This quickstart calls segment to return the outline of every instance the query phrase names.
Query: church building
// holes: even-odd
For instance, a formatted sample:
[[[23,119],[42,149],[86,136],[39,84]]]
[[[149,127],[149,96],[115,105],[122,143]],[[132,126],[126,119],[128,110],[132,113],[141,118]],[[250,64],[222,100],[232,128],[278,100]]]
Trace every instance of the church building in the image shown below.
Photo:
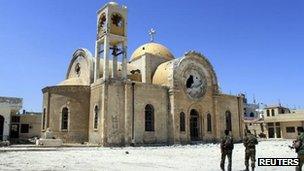
[[[83,48],[76,50],[73,54],[66,75],[66,79],[57,85],[43,88],[43,100],[42,133],[48,128],[52,131],[55,137],[61,139],[66,143],[80,143],[87,142],[104,146],[122,146],[134,144],[138,145],[145,144],[186,144],[195,141],[210,141],[219,140],[226,129],[230,130],[234,139],[239,140],[243,137],[243,100],[242,96],[227,95],[220,92],[216,74],[211,64],[207,58],[198,52],[192,51],[187,52],[178,58],[173,55],[168,48],[158,43],[152,42],[142,45],[134,51],[128,60],[127,47],[128,43],[127,34],[127,7],[119,5],[115,2],[109,2],[97,12],[97,29],[95,50],[94,54]]]

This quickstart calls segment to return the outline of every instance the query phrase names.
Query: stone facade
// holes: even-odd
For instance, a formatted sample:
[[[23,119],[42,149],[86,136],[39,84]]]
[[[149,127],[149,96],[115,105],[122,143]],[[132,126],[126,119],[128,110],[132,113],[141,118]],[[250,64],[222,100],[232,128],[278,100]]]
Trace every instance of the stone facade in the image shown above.
[[[42,117],[46,117],[42,120],[46,123],[42,124],[42,131],[47,130],[45,129],[50,127],[55,136],[60,137],[66,142],[84,142],[88,141],[88,125],[90,97],[90,86],[84,86],[80,85],[78,86],[74,85],[72,86],[67,86],[47,87],[43,89],[44,94],[43,96],[44,100],[43,105],[43,110],[47,114]],[[67,129],[62,128],[62,119],[61,115],[64,108],[68,108],[67,121]]]
[[[185,144],[194,141],[212,141],[220,139],[225,129],[229,129],[236,140],[240,140],[243,135],[243,124],[242,120],[243,108],[243,97],[222,94],[219,90],[216,74],[209,60],[201,54],[193,51],[186,53],[180,58],[175,58],[165,46],[153,42],[142,45],[131,55],[130,61],[126,63],[127,55],[126,43],[127,15],[126,7],[120,6],[114,2],[110,2],[98,11],[98,27],[95,56],[85,49],[78,49],[73,55],[67,73],[66,80],[55,86],[43,88],[43,106],[44,112],[43,116],[42,133],[48,128],[52,130],[56,138],[60,138],[67,143],[82,143],[87,141],[93,144],[99,144],[105,146],[119,146],[135,144]],[[118,62],[120,55],[123,59]]]

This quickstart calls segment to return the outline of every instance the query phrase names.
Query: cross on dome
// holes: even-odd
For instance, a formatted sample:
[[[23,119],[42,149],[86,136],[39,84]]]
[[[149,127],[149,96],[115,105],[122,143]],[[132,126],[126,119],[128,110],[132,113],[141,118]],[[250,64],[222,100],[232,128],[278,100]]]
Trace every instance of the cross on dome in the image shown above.
[[[151,28],[148,33],[149,33],[150,38],[150,42],[154,42],[154,37],[155,39],[154,35],[156,34],[156,30],[152,28]]]

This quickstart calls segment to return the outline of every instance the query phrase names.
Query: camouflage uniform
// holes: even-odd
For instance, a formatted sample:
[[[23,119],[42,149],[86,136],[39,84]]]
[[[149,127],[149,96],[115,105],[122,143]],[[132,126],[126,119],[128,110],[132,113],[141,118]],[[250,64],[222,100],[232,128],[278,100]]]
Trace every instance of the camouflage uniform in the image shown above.
[[[256,152],[255,145],[259,144],[258,143],[257,139],[253,134],[249,133],[248,132],[245,138],[244,137],[243,143],[246,149],[245,150],[245,162],[246,170],[248,170],[249,166],[249,159],[251,159],[251,165],[253,171],[255,167],[256,156]]]
[[[225,163],[225,159],[227,155],[228,158],[228,171],[231,171],[232,165],[232,151],[234,146],[233,145],[233,140],[231,136],[227,135],[226,135],[222,138],[221,143],[221,161],[220,166],[222,170],[226,170],[224,169]],[[225,144],[228,138],[231,138],[232,142],[232,147],[225,147]]]
[[[296,171],[301,171],[302,169],[302,168],[304,161],[304,143],[303,145],[304,139],[304,133],[302,133],[298,136],[297,140],[302,142],[302,143],[301,147],[297,150],[298,158],[300,159],[299,166],[296,167]]]

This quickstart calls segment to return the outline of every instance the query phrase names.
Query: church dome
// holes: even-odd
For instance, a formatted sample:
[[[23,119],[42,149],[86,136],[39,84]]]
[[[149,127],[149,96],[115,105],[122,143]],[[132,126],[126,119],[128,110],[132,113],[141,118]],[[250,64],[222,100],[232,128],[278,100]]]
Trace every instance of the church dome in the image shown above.
[[[161,57],[168,61],[174,59],[174,57],[170,51],[169,49],[162,45],[157,43],[152,42],[150,43],[149,43],[142,45],[136,49],[133,53],[131,57],[131,61],[137,60],[138,59],[143,55],[146,53],[148,53],[157,56]]]
[[[69,78],[65,80],[58,84],[59,86],[70,85],[89,85],[86,81],[80,78],[76,77],[74,78]]]

